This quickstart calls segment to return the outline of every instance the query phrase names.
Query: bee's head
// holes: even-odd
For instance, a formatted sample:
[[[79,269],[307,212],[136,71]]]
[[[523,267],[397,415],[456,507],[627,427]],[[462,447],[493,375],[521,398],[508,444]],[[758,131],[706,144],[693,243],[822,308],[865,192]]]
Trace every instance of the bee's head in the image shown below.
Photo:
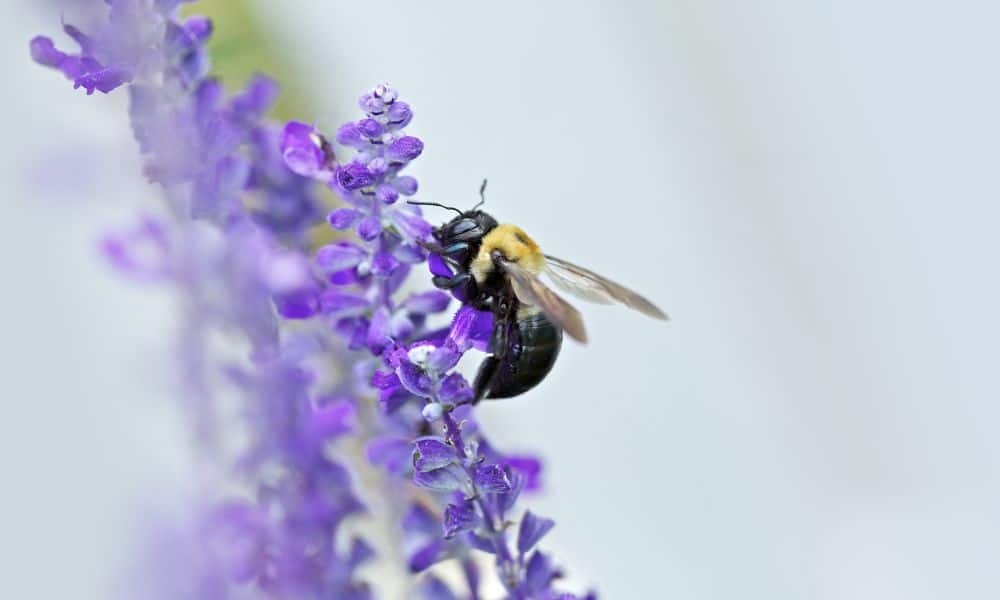
[[[485,201],[484,194],[486,183],[485,178],[480,189],[481,201],[469,211],[462,211],[456,208],[437,203],[427,202],[419,202],[409,201],[410,204],[435,206],[453,211],[458,215],[448,222],[433,230],[434,237],[441,243],[447,245],[458,242],[476,241],[491,230],[497,227],[498,223],[490,214],[478,209]]]
[[[434,235],[441,243],[446,245],[458,242],[476,241],[490,231],[497,227],[498,223],[495,218],[482,210],[472,210],[460,213],[454,218],[434,230]]]

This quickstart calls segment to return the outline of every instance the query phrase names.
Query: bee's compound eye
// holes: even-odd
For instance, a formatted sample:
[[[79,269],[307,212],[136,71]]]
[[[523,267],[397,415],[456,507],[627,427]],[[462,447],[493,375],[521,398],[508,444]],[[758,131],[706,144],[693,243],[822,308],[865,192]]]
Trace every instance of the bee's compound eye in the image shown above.
[[[459,235],[467,232],[477,227],[476,222],[470,219],[463,219],[454,224],[451,229],[451,233],[454,235]]]

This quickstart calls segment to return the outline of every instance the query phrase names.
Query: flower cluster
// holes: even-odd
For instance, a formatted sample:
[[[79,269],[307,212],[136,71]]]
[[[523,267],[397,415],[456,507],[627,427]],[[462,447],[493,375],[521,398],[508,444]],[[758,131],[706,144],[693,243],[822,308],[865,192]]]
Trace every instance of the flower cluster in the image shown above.
[[[365,346],[377,355],[391,339],[407,339],[422,325],[427,315],[445,310],[449,301],[447,294],[435,291],[414,294],[397,303],[393,296],[406,278],[412,265],[426,260],[426,253],[419,244],[431,234],[431,226],[422,217],[419,208],[400,199],[417,193],[418,183],[414,177],[399,173],[422,152],[423,144],[418,138],[404,134],[402,130],[411,120],[412,112],[407,104],[397,99],[396,92],[385,86],[380,86],[359,99],[366,118],[341,126],[336,135],[336,141],[357,150],[348,164],[336,164],[329,142],[311,126],[298,122],[289,122],[284,128],[281,147],[287,166],[298,173],[322,180],[351,206],[333,211],[327,220],[337,230],[353,229],[360,242],[340,241],[318,249],[315,262],[332,286],[320,298],[322,311],[348,340],[352,350]]]
[[[216,508],[208,510],[197,542],[212,550],[201,567],[207,570],[222,568],[234,584],[253,582],[253,588],[269,597],[342,598],[362,600],[371,596],[368,586],[358,581],[354,571],[374,554],[363,538],[342,539],[341,523],[365,509],[353,490],[349,470],[329,453],[331,444],[354,430],[354,404],[336,393],[336,384],[324,384],[310,359],[319,354],[335,365],[343,364],[310,330],[288,331],[281,319],[302,319],[319,310],[318,290],[306,250],[305,228],[320,219],[314,181],[288,170],[279,151],[279,129],[261,119],[277,96],[277,86],[265,77],[256,77],[242,92],[226,98],[220,83],[207,76],[209,64],[204,45],[212,30],[209,20],[195,16],[182,22],[176,17],[176,3],[168,0],[109,0],[106,24],[90,36],[67,24],[63,29],[81,46],[78,54],[60,52],[49,38],[37,37],[30,44],[35,61],[56,68],[89,93],[128,86],[130,124],[145,160],[145,175],[163,188],[172,220],[145,218],[135,229],[107,237],[102,248],[115,268],[137,280],[171,283],[184,303],[179,361],[198,437],[203,441],[245,440],[212,456],[234,475],[242,493],[209,496]],[[246,356],[224,358],[209,349],[209,338],[222,329],[250,349]],[[244,431],[235,435],[216,420],[223,411],[223,395],[235,396]],[[215,587],[209,597],[222,597]]]
[[[89,96],[96,90],[107,93],[136,79],[154,79],[166,73],[172,79],[193,79],[201,77],[208,68],[208,61],[202,45],[212,32],[211,22],[201,17],[194,17],[181,23],[174,19],[175,9],[181,2],[177,0],[108,0],[108,18],[98,30],[88,35],[71,25],[64,25],[64,31],[79,45],[79,52],[68,54],[57,49],[50,37],[38,36],[31,41],[31,55],[36,62],[59,70],[74,83],[74,88],[84,88]]]
[[[366,114],[364,119],[341,126],[334,140],[356,150],[351,162],[342,165],[334,159],[332,144],[312,126],[294,120],[285,126],[281,149],[289,168],[327,183],[349,206],[330,213],[328,220],[336,230],[354,229],[360,243],[343,240],[319,249],[315,261],[327,276],[320,308],[351,349],[366,349],[378,360],[379,370],[357,369],[378,392],[385,430],[368,443],[368,459],[393,474],[410,477],[416,486],[438,494],[436,507],[414,502],[404,520],[410,569],[419,572],[444,559],[460,559],[472,596],[477,597],[479,576],[470,554],[474,550],[495,555],[498,576],[511,598],[574,598],[551,590],[560,575],[548,556],[534,548],[555,522],[524,511],[513,547],[507,535],[509,517],[522,490],[538,488],[539,461],[528,457],[506,456],[493,449],[470,416],[471,385],[455,368],[466,351],[486,349],[493,329],[492,314],[461,306],[448,329],[433,332],[425,327],[425,315],[445,310],[451,298],[440,290],[413,294],[398,302],[393,298],[413,264],[427,258],[421,244],[433,231],[415,206],[401,203],[400,196],[412,196],[417,190],[416,179],[399,173],[423,151],[422,141],[401,131],[412,119],[412,110],[391,87],[381,85],[361,97],[359,104]],[[432,576],[424,589],[433,598],[456,598],[444,584]],[[431,260],[431,270],[440,269],[440,261]]]
[[[386,485],[405,493],[383,495],[403,517],[398,529],[408,568],[417,574],[448,558],[460,564],[469,593],[459,594],[430,572],[419,579],[419,594],[433,600],[481,597],[480,553],[493,556],[497,575],[510,599],[565,600],[575,596],[553,590],[561,573],[537,546],[555,523],[514,506],[522,494],[539,488],[540,461],[495,450],[472,416],[470,383],[455,368],[467,351],[486,350],[493,329],[493,315],[462,305],[447,328],[433,330],[430,316],[447,311],[452,296],[437,290],[401,293],[413,266],[427,262],[434,273],[442,263],[424,249],[434,230],[412,203],[419,182],[404,171],[424,150],[421,140],[404,132],[414,113],[390,86],[380,85],[359,98],[364,117],[340,127],[330,142],[314,126],[294,121],[279,129],[263,119],[278,93],[276,84],[262,75],[229,98],[211,76],[205,45],[213,25],[202,17],[177,18],[178,0],[107,0],[107,22],[91,33],[63,26],[81,48],[75,54],[62,51],[47,37],[36,37],[29,46],[34,61],[62,72],[78,88],[106,93],[127,85],[131,126],[144,158],[144,174],[165,192],[167,218],[144,217],[134,229],[108,236],[101,248],[113,266],[135,280],[170,284],[182,300],[183,314],[178,365],[185,378],[185,396],[199,438],[227,475],[226,493],[214,492],[198,532],[199,556],[205,554],[205,597],[224,598],[232,588],[240,597],[368,599],[374,594],[357,573],[375,554],[363,537],[347,537],[344,522],[367,511],[354,487],[351,455],[337,451],[343,437],[361,438],[366,459],[387,474]],[[328,187],[346,203],[327,216],[339,239],[312,252],[306,229],[322,219],[317,198],[320,184]],[[229,333],[240,350],[233,357],[212,347],[208,339],[221,331]],[[334,142],[354,151],[349,161],[337,160]],[[233,435],[231,406],[239,416],[240,430]],[[360,415],[377,412],[375,423]],[[377,397],[375,412],[365,402]]]
[[[441,435],[421,436],[413,442],[412,481],[419,487],[441,494],[444,507],[436,538],[432,535],[411,557],[411,567],[419,570],[445,558],[462,557],[472,548],[495,556],[498,576],[512,598],[575,598],[571,595],[554,591],[551,587],[561,575],[547,555],[534,548],[555,523],[525,510],[521,517],[513,547],[506,533],[516,500],[529,484],[536,486],[537,462],[524,458],[503,456],[491,447],[476,424],[471,422],[467,403],[473,394],[469,384],[454,368],[464,352],[483,343],[488,336],[488,318],[469,307],[461,307],[447,336],[434,342],[422,340],[386,353],[385,362],[393,372],[376,376],[378,385],[399,385],[425,401],[422,413],[427,421],[441,423]]]
[[[244,391],[256,430],[251,435],[252,443],[239,466],[253,474],[259,483],[254,501],[230,500],[215,510],[207,521],[205,536],[226,560],[226,568],[235,581],[253,581],[263,589],[279,597],[366,599],[371,596],[367,585],[353,580],[354,570],[375,555],[373,549],[360,537],[351,538],[344,549],[338,548],[337,534],[344,519],[364,511],[364,506],[353,492],[348,469],[325,455],[330,443],[355,430],[355,406],[347,398],[313,395],[313,374],[302,366],[302,355],[318,351],[314,340],[306,338],[286,342],[282,356],[249,370],[233,369],[231,376]]]

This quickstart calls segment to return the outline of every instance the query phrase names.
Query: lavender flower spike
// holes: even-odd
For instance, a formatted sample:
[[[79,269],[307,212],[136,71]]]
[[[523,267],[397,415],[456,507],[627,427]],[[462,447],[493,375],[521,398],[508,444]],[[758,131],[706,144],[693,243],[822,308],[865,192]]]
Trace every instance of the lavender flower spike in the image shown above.
[[[421,245],[432,231],[416,207],[402,203],[400,198],[417,193],[417,180],[401,172],[424,151],[423,142],[401,130],[412,121],[413,112],[390,86],[381,85],[361,97],[359,103],[366,117],[339,127],[334,140],[356,151],[348,162],[334,163],[326,138],[310,126],[295,122],[286,124],[282,152],[289,167],[331,186],[348,205],[332,212],[327,219],[336,230],[353,230],[359,241],[340,241],[317,250],[315,263],[326,278],[321,296],[322,312],[350,349],[368,351],[383,369],[356,368],[359,389],[377,392],[384,428],[368,445],[368,458],[394,476],[409,475],[414,485],[439,495],[435,509],[418,500],[404,518],[409,568],[418,571],[446,558],[461,560],[472,598],[478,597],[479,576],[471,552],[486,551],[496,557],[496,569],[511,598],[573,598],[552,589],[560,573],[535,545],[554,527],[553,521],[525,512],[515,545],[508,535],[507,519],[526,484],[537,488],[539,462],[529,457],[503,455],[492,448],[470,415],[471,385],[454,367],[469,349],[485,349],[492,331],[492,314],[462,306],[447,331],[427,331],[424,315],[445,310],[451,297],[439,291],[422,292],[400,300],[395,297],[412,264],[428,259]],[[442,582],[430,579],[423,590],[428,598],[456,597]],[[413,441],[409,461],[400,456],[406,436]],[[440,435],[426,435],[427,428],[440,428]],[[442,266],[431,262],[432,273]]]
[[[108,92],[127,84],[130,101],[129,116],[149,178],[162,187],[171,219],[148,219],[135,231],[107,238],[102,248],[115,267],[133,278],[176,286],[185,306],[178,364],[183,374],[200,440],[208,451],[232,437],[240,440],[239,448],[206,453],[206,462],[217,461],[214,469],[228,475],[225,485],[209,494],[219,504],[206,516],[199,542],[214,555],[208,565],[218,586],[210,597],[327,598],[370,599],[369,586],[357,580],[356,569],[374,554],[361,538],[345,539],[342,523],[365,510],[353,489],[350,471],[327,451],[336,439],[356,433],[355,403],[321,378],[320,368],[350,371],[313,326],[288,327],[290,319],[307,319],[320,309],[320,285],[308,255],[305,229],[318,219],[312,181],[289,170],[278,152],[278,131],[261,119],[278,91],[269,78],[254,78],[243,92],[226,99],[219,83],[206,77],[208,65],[204,44],[212,29],[207,19],[193,17],[182,23],[176,19],[177,0],[108,0],[108,21],[89,35],[67,25],[64,30],[80,44],[79,54],[61,53],[47,37],[30,42],[35,61],[60,70],[80,88]],[[223,428],[215,420],[215,384],[240,403]],[[245,353],[236,357],[209,352],[207,338],[224,333]]]
[[[72,25],[63,25],[64,32],[78,44],[79,52],[67,53],[58,50],[50,37],[36,36],[30,43],[31,57],[40,64],[57,69],[74,82],[74,88],[84,88],[89,96],[95,91],[107,93],[136,78],[145,78],[170,70],[172,77],[191,81],[203,76],[207,69],[207,56],[202,45],[211,32],[211,24],[206,18],[194,17],[182,23],[174,19],[178,1],[108,0],[108,21],[96,31],[86,34]]]

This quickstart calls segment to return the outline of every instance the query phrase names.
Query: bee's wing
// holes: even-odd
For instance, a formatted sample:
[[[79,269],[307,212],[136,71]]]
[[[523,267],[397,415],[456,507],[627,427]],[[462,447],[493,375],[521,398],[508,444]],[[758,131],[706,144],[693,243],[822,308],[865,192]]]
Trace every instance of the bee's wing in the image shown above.
[[[621,285],[611,281],[589,270],[552,256],[546,255],[546,265],[545,270],[557,287],[582,299],[598,303],[607,304],[618,302],[656,319],[667,320],[668,316],[650,301],[639,294]]]
[[[535,275],[521,267],[516,262],[502,261],[503,270],[510,276],[516,294],[521,301],[537,307],[564,330],[572,338],[582,343],[586,343],[586,333],[582,318],[579,312],[565,300],[549,288],[539,279]]]

